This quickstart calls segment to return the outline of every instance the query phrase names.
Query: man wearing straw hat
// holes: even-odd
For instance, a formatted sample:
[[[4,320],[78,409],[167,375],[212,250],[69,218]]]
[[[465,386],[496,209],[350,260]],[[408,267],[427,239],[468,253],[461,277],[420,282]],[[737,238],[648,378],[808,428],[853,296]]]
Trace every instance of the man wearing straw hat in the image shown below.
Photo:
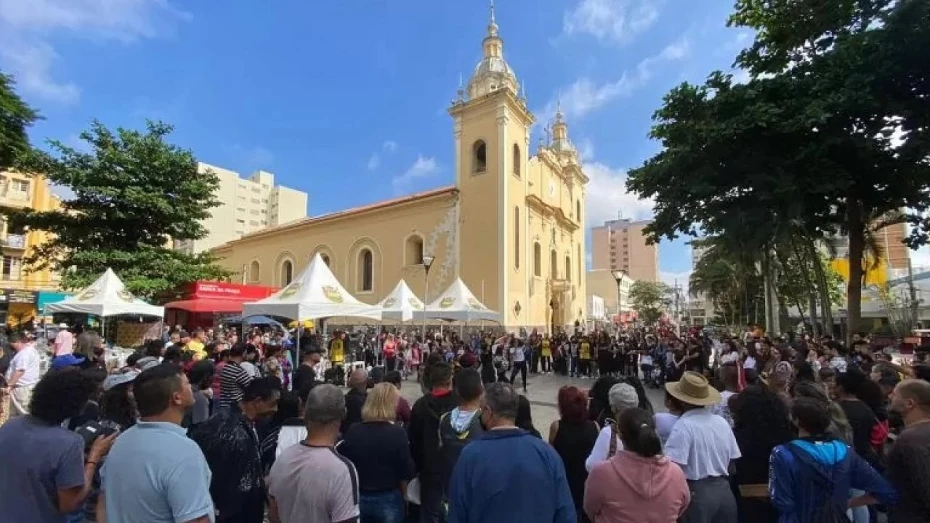
[[[730,462],[741,457],[740,450],[728,422],[721,417],[712,413],[709,407],[721,401],[721,394],[711,386],[703,375],[687,370],[679,382],[666,383],[667,403],[671,409],[683,413],[674,426],[665,446],[665,453],[670,460],[678,464],[684,472],[691,491],[691,503],[679,521],[683,523],[737,523],[737,505],[728,481],[728,470]]]

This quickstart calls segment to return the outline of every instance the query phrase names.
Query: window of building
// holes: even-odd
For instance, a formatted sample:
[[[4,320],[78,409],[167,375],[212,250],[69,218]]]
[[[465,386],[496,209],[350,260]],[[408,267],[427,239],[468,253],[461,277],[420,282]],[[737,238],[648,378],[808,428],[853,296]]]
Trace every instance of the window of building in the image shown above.
[[[331,267],[330,260],[329,256],[326,254],[321,254],[321,258],[327,266],[327,267]]]
[[[487,150],[486,143],[482,140],[477,140],[473,146],[473,173],[482,173],[487,171]]]
[[[258,226],[259,224],[259,222],[255,220],[250,220],[249,224],[252,226]]]
[[[423,240],[421,236],[417,235],[412,235],[405,241],[405,265],[423,265]]]
[[[565,279],[570,280],[571,280],[571,262],[570,257],[566,256],[565,261]]]
[[[256,282],[260,281],[260,265],[257,260],[253,260],[250,265],[249,273],[248,277],[250,282]]]
[[[542,268],[541,267],[541,246],[539,242],[534,242],[534,275],[537,277],[541,277]]]
[[[580,222],[582,219],[581,209],[580,200],[579,200],[577,201],[576,202],[576,220]]]
[[[293,263],[289,260],[285,260],[282,264],[281,271],[281,286],[283,287],[288,285],[292,282],[293,278]]]
[[[12,182],[12,190],[19,192],[29,192],[29,182],[25,180],[13,179]]]
[[[558,279],[557,255],[555,250],[552,250],[550,256],[550,271],[551,275],[550,276],[552,280]]]
[[[364,248],[366,249],[361,250],[358,257],[358,291],[369,292],[373,290],[373,255],[370,249]]]
[[[578,281],[581,282],[583,277],[582,274],[583,259],[581,253],[581,245],[579,244],[576,249],[577,253],[577,257],[575,258],[579,260],[577,267]]]
[[[242,195],[238,195],[237,198],[240,201],[244,202],[246,199],[246,197]]]
[[[20,257],[8,256],[2,256],[2,279],[8,281],[15,281],[21,279],[21,270],[22,260]]]
[[[258,198],[251,198],[251,203],[256,204],[262,203],[260,202],[262,201]]]
[[[236,222],[237,224],[245,226],[245,220],[243,219],[237,219]]]
[[[513,166],[513,172],[518,178],[521,174],[521,152],[520,148],[518,144],[513,144],[513,156],[512,160]]]
[[[259,211],[256,209],[252,209],[250,212],[251,215],[255,215],[255,216],[259,215]]]
[[[514,264],[516,269],[519,269],[520,265],[520,210],[518,206],[514,206]]]

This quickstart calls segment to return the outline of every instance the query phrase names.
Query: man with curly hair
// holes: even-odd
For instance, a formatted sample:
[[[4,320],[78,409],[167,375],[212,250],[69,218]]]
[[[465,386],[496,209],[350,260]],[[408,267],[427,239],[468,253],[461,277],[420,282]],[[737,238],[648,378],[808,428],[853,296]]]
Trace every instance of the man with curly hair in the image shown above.
[[[80,509],[91,489],[94,475],[100,462],[107,454],[117,435],[96,438],[85,456],[85,441],[81,436],[62,427],[64,420],[77,416],[97,387],[95,382],[75,367],[47,373],[33,390],[28,415],[11,419],[0,428],[0,505],[3,509],[0,519],[20,523],[66,522],[66,514]]]

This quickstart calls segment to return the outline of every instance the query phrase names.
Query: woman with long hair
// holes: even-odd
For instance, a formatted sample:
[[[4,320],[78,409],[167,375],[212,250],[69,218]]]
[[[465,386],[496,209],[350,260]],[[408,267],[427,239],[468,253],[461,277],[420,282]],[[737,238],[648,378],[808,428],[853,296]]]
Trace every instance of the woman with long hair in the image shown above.
[[[548,440],[562,459],[566,473],[567,480],[575,506],[579,521],[585,521],[583,506],[585,482],[588,475],[585,465],[585,460],[593,448],[598,436],[598,425],[594,422],[586,419],[587,395],[575,386],[564,386],[559,390],[557,399],[560,419],[551,423]]]
[[[760,523],[775,522],[778,516],[767,500],[767,487],[769,471],[769,458],[773,449],[777,446],[791,440],[794,436],[787,407],[779,396],[761,385],[752,385],[729,399],[730,412],[734,425],[734,433],[742,456],[735,461],[735,473],[732,479],[738,487],[737,500],[740,521],[751,521]]]
[[[376,523],[389,523],[403,520],[405,513],[405,500],[407,484],[415,475],[415,468],[405,429],[395,423],[397,405],[400,397],[399,391],[391,383],[379,383],[369,390],[361,412],[362,422],[351,425],[338,449],[340,454],[353,462],[358,472],[360,497],[359,501],[360,517],[362,521]]]

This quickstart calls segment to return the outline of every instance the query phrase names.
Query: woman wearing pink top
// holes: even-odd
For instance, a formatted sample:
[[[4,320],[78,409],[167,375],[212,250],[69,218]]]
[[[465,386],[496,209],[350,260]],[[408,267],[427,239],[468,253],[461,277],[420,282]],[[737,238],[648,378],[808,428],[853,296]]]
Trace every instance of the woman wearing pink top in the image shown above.
[[[624,450],[620,450],[609,460],[598,464],[592,469],[585,484],[584,510],[593,523],[675,523],[684,512],[690,501],[690,492],[683,472],[680,467],[661,455],[662,446],[656,430],[653,416],[643,409],[626,409],[618,418],[618,427]]]

